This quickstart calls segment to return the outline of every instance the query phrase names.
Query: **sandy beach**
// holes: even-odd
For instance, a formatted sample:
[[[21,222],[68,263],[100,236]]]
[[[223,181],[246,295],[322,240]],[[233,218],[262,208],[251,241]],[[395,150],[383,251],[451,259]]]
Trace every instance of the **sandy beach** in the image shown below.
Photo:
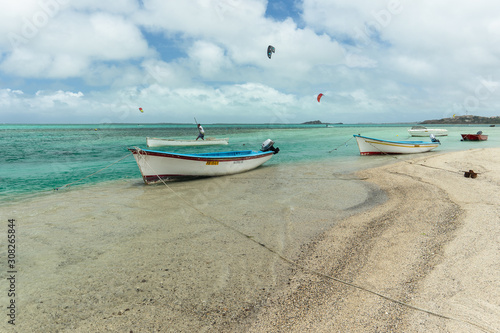
[[[297,270],[289,280],[290,285],[271,298],[252,324],[244,331],[255,332],[495,332],[500,332],[500,232],[498,228],[500,221],[500,149],[477,150],[427,156],[357,173],[360,179],[376,184],[388,194],[390,200],[370,211],[344,220],[309,244],[298,262],[311,271]],[[478,173],[477,178],[464,178],[464,172],[471,169]],[[345,284],[310,272],[318,272],[342,280]],[[371,292],[381,293],[390,300]],[[404,302],[407,306],[394,301]]]
[[[147,187],[140,181],[123,181],[55,192],[19,203],[0,207],[2,220],[16,219],[16,326],[2,320],[0,330],[8,332],[445,332],[500,332],[500,229],[500,149],[476,149],[463,152],[425,154],[409,159],[392,159],[388,165],[351,174],[336,171],[327,163],[263,167],[244,174]],[[0,273],[0,304],[5,309],[9,303],[6,267]],[[464,171],[471,169],[478,173],[477,178],[464,178]],[[7,226],[0,235],[7,240]],[[6,263],[4,246],[0,259]]]

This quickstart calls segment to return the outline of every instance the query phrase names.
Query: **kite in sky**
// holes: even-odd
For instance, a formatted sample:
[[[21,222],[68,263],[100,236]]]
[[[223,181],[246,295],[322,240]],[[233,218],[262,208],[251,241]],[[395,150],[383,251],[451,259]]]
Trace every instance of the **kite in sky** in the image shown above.
[[[141,106],[139,109],[139,110],[142,114],[144,112]]]
[[[317,97],[317,99],[318,103],[319,103],[323,95],[321,92]]]
[[[275,53],[275,48],[271,45],[269,45],[267,49],[267,54],[269,59],[271,59],[272,52],[273,53]]]

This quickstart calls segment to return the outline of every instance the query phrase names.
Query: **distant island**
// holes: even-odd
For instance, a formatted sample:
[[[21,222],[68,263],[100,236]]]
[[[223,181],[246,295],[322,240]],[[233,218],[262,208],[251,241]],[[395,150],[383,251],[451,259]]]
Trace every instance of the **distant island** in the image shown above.
[[[426,120],[420,123],[422,124],[500,124],[500,116],[492,117],[484,117],[472,115],[466,115],[462,116],[458,116],[447,118],[438,119],[432,120]]]
[[[310,121],[302,123],[302,124],[309,125],[315,125],[322,124],[326,125],[333,124],[344,124],[342,123],[324,123],[319,120],[313,120],[315,121]]]

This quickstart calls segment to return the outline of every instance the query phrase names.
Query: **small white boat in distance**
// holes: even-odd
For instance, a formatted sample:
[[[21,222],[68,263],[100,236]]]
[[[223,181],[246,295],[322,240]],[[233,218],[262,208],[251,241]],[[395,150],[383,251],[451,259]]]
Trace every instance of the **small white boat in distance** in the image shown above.
[[[213,138],[209,137],[204,140],[201,139],[197,140],[185,140],[173,139],[151,138],[147,137],[146,139],[148,148],[149,147],[174,146],[195,146],[218,145],[228,145],[228,138],[221,139]]]
[[[441,129],[427,128],[423,126],[414,126],[410,129],[408,129],[408,134],[409,132],[410,136],[417,137],[427,137],[432,134],[436,136],[447,136],[449,132],[445,129]]]
[[[171,179],[193,177],[203,177],[229,175],[244,172],[258,167],[270,159],[275,154],[279,152],[279,148],[273,146],[274,142],[269,139],[264,142],[260,151],[247,150],[243,151],[218,152],[212,153],[180,154],[146,149],[134,148],[129,148],[133,155],[137,163],[145,183],[148,184],[156,182],[162,179]]]
[[[401,154],[418,153],[427,152],[438,147],[440,144],[439,140],[432,137],[432,141],[428,142],[424,141],[394,141],[384,140],[366,137],[358,135],[354,135],[357,141],[358,147],[361,155],[369,155],[392,154]]]

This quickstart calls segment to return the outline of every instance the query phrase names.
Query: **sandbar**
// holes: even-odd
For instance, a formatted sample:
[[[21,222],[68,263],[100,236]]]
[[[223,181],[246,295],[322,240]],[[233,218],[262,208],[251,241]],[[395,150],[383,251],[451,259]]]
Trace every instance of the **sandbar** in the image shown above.
[[[465,151],[418,157],[410,160],[358,172],[358,178],[377,185],[388,194],[388,201],[367,212],[350,217],[337,224],[308,245],[304,254],[297,262],[308,270],[298,269],[290,278],[288,286],[271,297],[256,318],[242,331],[253,332],[500,332],[500,149],[474,149]],[[478,174],[476,178],[464,177],[469,169]],[[333,278],[326,278],[310,272],[319,272]]]

